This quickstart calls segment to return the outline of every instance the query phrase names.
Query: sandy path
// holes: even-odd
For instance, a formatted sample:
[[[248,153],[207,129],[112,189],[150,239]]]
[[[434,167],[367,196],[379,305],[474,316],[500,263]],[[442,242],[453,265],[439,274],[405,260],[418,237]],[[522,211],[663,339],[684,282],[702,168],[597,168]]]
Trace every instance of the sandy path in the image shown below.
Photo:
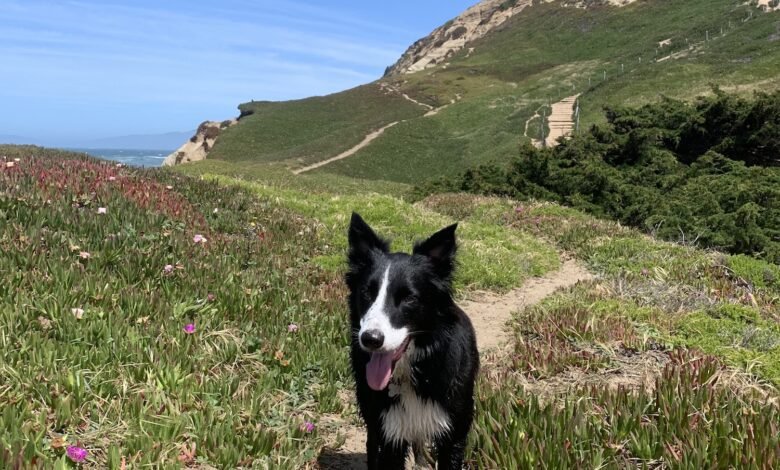
[[[386,91],[393,93],[399,94],[403,98],[417,105],[425,108],[429,110],[434,110],[435,108],[434,106],[421,102],[411,97],[407,94],[402,92],[394,86],[389,85],[381,82],[379,86],[381,90]]]
[[[295,176],[316,169],[334,162],[340,160],[347,158],[357,153],[383,134],[388,129],[398,124],[407,121],[403,120],[390,123],[366,135],[363,141],[351,148],[331,158],[291,171]],[[461,95],[456,95],[456,99],[451,100],[449,104],[436,108],[432,106],[418,101],[399,91],[392,87],[382,84],[381,83],[380,88],[389,90],[400,94],[403,98],[429,110],[422,117],[429,117],[435,115],[452,104],[454,104],[461,99]]]
[[[529,118],[525,123],[524,130],[524,136],[529,137],[529,128],[532,121],[537,118],[544,119],[540,112],[546,105],[542,105],[535,111],[534,115]],[[531,138],[532,142],[537,148],[541,148],[543,145],[543,141]]]
[[[350,157],[368,145],[374,140],[383,134],[388,129],[398,124],[403,121],[395,121],[368,134],[362,142],[348,150],[336,156],[299,169],[293,171],[293,174],[298,175],[326,165],[339,160]]]
[[[502,295],[490,293],[479,293],[475,299],[459,303],[463,310],[468,313],[476,330],[479,350],[483,352],[500,346],[509,342],[512,330],[506,326],[513,313],[538,303],[559,289],[572,286],[582,281],[593,278],[590,273],[574,261],[565,261],[561,269],[544,277],[530,279],[521,287]]]
[[[488,293],[478,293],[474,299],[458,303],[471,319],[477,335],[478,347],[481,354],[509,343],[511,330],[508,325],[513,313],[538,303],[559,289],[570,287],[578,283],[593,278],[589,272],[574,261],[569,260],[564,263],[560,270],[543,277],[530,279],[522,286],[503,295]],[[325,449],[318,460],[321,470],[353,470],[364,469],[366,460],[365,449],[365,430],[358,426],[336,421],[337,429],[347,440],[337,449]],[[406,468],[412,468],[410,462]]]

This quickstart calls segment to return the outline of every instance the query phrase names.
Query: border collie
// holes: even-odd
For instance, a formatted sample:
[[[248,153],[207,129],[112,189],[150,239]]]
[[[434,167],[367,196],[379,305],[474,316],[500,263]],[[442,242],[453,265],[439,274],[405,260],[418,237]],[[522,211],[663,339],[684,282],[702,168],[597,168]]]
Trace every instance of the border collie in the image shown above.
[[[359,408],[367,428],[368,469],[403,469],[410,446],[418,458],[427,444],[433,444],[439,469],[461,469],[467,436],[472,423],[474,410],[473,386],[480,365],[474,330],[468,317],[452,300],[451,285],[456,253],[455,224],[414,245],[412,254],[390,253],[388,242],[379,237],[358,214],[353,213],[348,235],[349,245],[347,283],[349,290],[349,304],[352,336],[351,359]]]

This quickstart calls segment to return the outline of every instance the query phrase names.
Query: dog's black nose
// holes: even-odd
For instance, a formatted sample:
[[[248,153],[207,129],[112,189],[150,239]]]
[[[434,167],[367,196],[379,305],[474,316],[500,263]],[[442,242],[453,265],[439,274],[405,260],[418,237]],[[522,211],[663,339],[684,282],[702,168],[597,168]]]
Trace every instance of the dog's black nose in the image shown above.
[[[374,329],[372,330],[368,330],[362,333],[360,338],[363,346],[367,349],[375,350],[381,348],[384,342],[384,336],[382,332],[378,330]]]

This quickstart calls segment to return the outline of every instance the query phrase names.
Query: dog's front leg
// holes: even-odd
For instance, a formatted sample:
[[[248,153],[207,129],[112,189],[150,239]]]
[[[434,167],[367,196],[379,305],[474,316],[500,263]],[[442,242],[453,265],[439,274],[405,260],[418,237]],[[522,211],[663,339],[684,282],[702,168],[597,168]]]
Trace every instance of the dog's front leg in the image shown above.
[[[437,470],[461,470],[463,466],[464,455],[466,446],[466,438],[453,441],[445,441],[437,443]]]
[[[379,465],[377,469],[384,470],[404,470],[408,449],[408,443],[396,444],[390,444],[382,442],[380,449],[378,460]]]
[[[366,443],[367,465],[368,470],[379,470],[379,432],[378,425],[367,425],[367,438]]]

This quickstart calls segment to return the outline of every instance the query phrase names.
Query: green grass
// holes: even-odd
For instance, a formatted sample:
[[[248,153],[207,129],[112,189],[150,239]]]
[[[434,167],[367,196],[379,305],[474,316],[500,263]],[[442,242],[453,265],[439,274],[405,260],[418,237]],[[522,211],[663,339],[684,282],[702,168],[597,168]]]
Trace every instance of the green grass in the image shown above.
[[[776,313],[780,290],[773,280],[776,266],[744,256],[726,256],[654,240],[637,232],[554,204],[522,203],[505,199],[446,194],[433,196],[421,202],[426,208],[466,220],[496,223],[549,240],[587,264],[598,278],[550,297],[537,306],[517,312],[513,322],[515,334],[512,351],[506,356],[489,356],[478,388],[477,417],[471,437],[471,461],[478,468],[644,468],[656,466],[686,468],[720,466],[770,468],[777,464],[778,428],[777,386],[780,382],[780,320]]]
[[[523,203],[507,200],[459,195],[436,195],[421,202],[425,207],[468,220],[491,221],[549,240],[587,263],[591,269],[603,276],[603,287],[611,294],[604,298],[584,288],[566,299],[568,304],[637,322],[637,327],[664,344],[697,349],[719,357],[726,363],[749,371],[780,386],[780,318],[777,314],[780,286],[777,281],[778,266],[742,255],[729,256],[656,240],[614,223],[593,218],[574,210],[547,203]]]
[[[315,218],[321,223],[319,230],[330,242],[330,249],[315,259],[320,266],[333,270],[342,270],[346,243],[347,224],[352,211],[358,211],[378,233],[393,240],[392,249],[400,251],[410,251],[413,243],[458,220],[444,216],[413,205],[399,197],[367,191],[344,192],[312,191],[280,186],[272,176],[269,182],[243,180],[205,173],[204,177],[215,180],[227,185],[235,184],[262,198],[272,200],[281,207]],[[458,234],[461,251],[455,283],[457,291],[487,289],[501,291],[518,286],[528,277],[541,275],[557,267],[559,263],[556,251],[553,247],[530,236],[520,234],[494,224],[465,221],[459,225]],[[345,184],[347,188],[351,180],[346,179]],[[206,170],[214,167],[202,166]],[[326,181],[334,181],[328,177]]]
[[[324,97],[314,97],[301,100],[284,102],[254,102],[241,105],[242,112],[253,113],[242,118],[237,125],[223,131],[209,157],[233,161],[271,162],[291,159],[295,165],[303,165],[325,159],[338,154],[361,142],[366,134],[389,123],[420,115],[425,109],[394,94],[386,94],[374,83]]]
[[[249,163],[245,162],[237,163],[209,159],[191,164],[175,167],[175,172],[199,177],[206,174],[219,175],[251,181],[258,181],[272,188],[310,193],[335,195],[376,193],[396,196],[405,200],[411,195],[412,187],[406,184],[382,180],[368,181],[334,174],[304,173],[294,177],[284,164]]]
[[[772,468],[778,464],[778,408],[759,392],[728,384],[722,365],[712,358],[673,353],[654,381],[654,389],[633,391],[628,387],[584,386],[574,395],[556,402],[545,401],[535,394],[523,391],[525,382],[513,373],[505,374],[495,383],[480,382],[477,417],[472,435],[470,457],[476,468],[651,468],[656,466],[680,468]]]
[[[325,412],[340,412],[343,407],[336,391],[349,380],[341,288],[336,277],[305,261],[324,246],[313,220],[285,210],[240,189],[165,173],[143,173],[57,152],[33,150],[40,157],[33,157],[23,149],[14,168],[0,168],[0,363],[0,461],[4,467],[15,461],[51,468],[55,462],[65,463],[63,445],[79,445],[89,450],[88,467],[118,469],[123,458],[132,469],[148,465],[179,466],[183,447],[196,446],[195,461],[232,469],[238,465],[296,469],[315,458],[323,440],[318,432],[302,433],[300,425]],[[196,332],[188,336],[182,327],[194,322]],[[192,242],[199,233],[209,240],[203,245]],[[288,333],[290,322],[299,325],[298,333]],[[98,214],[97,207],[107,207],[106,215]]]
[[[90,451],[84,468],[210,466],[221,468],[312,468],[325,442],[333,442],[339,430],[327,421],[348,421],[354,410],[341,397],[353,387],[347,359],[349,342],[342,280],[346,225],[350,211],[357,208],[379,232],[394,237],[396,249],[408,249],[412,241],[456,220],[462,221],[459,293],[485,288],[501,291],[558,266],[559,250],[586,263],[599,276],[516,314],[509,351],[485,355],[478,386],[477,413],[466,459],[478,468],[600,468],[749,466],[771,468],[777,465],[778,433],[777,393],[767,382],[780,383],[777,267],[745,256],[731,257],[652,240],[636,232],[561,206],[464,195],[440,195],[412,204],[406,186],[315,174],[293,179],[283,167],[206,162],[173,170],[137,171],[67,153],[27,147],[0,147],[0,155],[21,160],[0,168],[0,440],[0,467],[75,468],[65,455],[65,446],[78,445]],[[300,429],[307,420],[317,426],[312,433]],[[208,239],[205,244],[194,243],[198,233]],[[192,322],[194,335],[182,330]]]

